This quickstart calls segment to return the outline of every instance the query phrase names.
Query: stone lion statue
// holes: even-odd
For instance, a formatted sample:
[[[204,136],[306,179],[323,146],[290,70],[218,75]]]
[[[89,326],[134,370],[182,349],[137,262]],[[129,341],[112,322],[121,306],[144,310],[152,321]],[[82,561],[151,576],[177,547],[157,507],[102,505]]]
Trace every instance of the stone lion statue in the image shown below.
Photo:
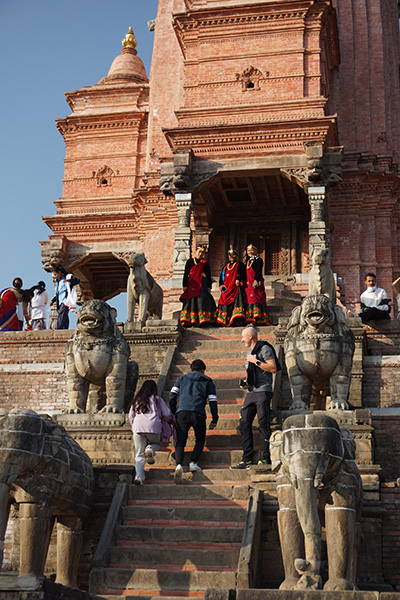
[[[354,335],[348,326],[341,308],[334,305],[327,296],[320,294],[315,294],[304,299],[301,305],[293,309],[288,325],[288,331],[284,342],[286,363],[293,397],[293,402],[289,410],[309,408],[310,399],[316,409],[349,409],[347,401],[350,383],[353,356],[355,347]],[[328,394],[331,398],[329,406],[325,406]]]
[[[97,299],[86,302],[81,308],[78,313],[76,330],[74,335],[67,343],[65,347],[65,364],[68,394],[70,404],[69,411],[74,413],[91,412],[109,412],[118,413],[126,410],[134,394],[138,377],[138,366],[136,362],[129,360],[130,350],[128,344],[116,325],[116,310],[103,301]]]
[[[150,315],[162,319],[163,295],[163,291],[146,269],[144,265],[148,262],[143,253],[139,253],[133,252],[127,261],[130,268],[130,272],[127,285],[127,320],[125,326],[125,330],[129,332],[135,328],[133,326],[135,307],[138,303],[138,320],[141,329],[144,325],[146,320]]]

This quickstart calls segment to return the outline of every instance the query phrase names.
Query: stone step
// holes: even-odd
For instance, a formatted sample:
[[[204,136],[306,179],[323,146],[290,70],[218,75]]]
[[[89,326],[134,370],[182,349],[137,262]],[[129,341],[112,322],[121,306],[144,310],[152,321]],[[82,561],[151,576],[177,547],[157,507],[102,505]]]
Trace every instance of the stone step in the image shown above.
[[[228,467],[239,463],[242,458],[242,451],[237,450],[236,460],[232,460],[230,464],[223,465],[219,464],[212,465],[204,463],[202,456],[199,462],[202,471],[193,473],[189,471],[189,457],[184,459],[183,472],[183,480],[185,487],[190,487],[194,485],[208,484],[221,485],[231,484],[240,485],[247,485],[252,479],[263,467],[257,465],[258,461],[261,457],[260,453],[256,451],[253,456],[254,464],[249,470],[232,470]],[[145,473],[146,478],[144,486],[137,487],[138,492],[144,487],[149,488],[149,498],[159,500],[152,493],[152,488],[157,485],[181,487],[174,484],[174,479],[175,461],[172,467],[169,465],[146,468]],[[166,490],[167,498],[172,501],[175,499],[173,495],[173,490]],[[185,499],[192,499],[189,491]],[[160,491],[161,495],[165,492]],[[138,496],[139,499],[144,497]],[[178,502],[182,502],[181,498]]]
[[[246,355],[248,351],[243,351],[232,349],[220,348],[222,349],[204,350],[202,347],[197,350],[183,350],[177,353],[175,364],[188,364],[190,365],[193,360],[200,358],[205,362],[208,372],[212,365],[225,364],[240,364],[244,367]]]
[[[204,591],[207,587],[233,589],[236,585],[236,572],[223,570],[219,566],[212,570],[183,571],[178,569],[122,569],[116,568],[92,569],[91,579],[97,578],[98,589],[96,594],[106,593],[110,595],[110,591],[119,593],[124,589],[124,598],[128,590],[159,590],[164,592],[171,591]]]
[[[162,542],[171,541],[175,542],[178,546],[182,543],[191,543],[195,540],[209,544],[211,543],[215,544],[221,542],[226,544],[233,543],[240,543],[243,536],[243,524],[233,527],[225,527],[227,526],[215,527],[205,526],[201,524],[197,526],[190,523],[186,525],[178,525],[173,524],[169,527],[162,521],[158,527],[156,523],[150,527],[136,525],[131,527],[123,525],[118,528],[118,540],[124,541],[129,541],[135,544],[137,541],[157,543]]]
[[[190,524],[201,522],[208,522],[210,527],[217,522],[226,524],[231,523],[229,526],[240,523],[242,527],[246,515],[247,503],[243,506],[238,506],[232,503],[225,506],[219,506],[220,501],[198,506],[198,505],[191,503],[177,505],[161,506],[155,505],[141,506],[136,504],[132,504],[125,507],[122,512],[123,516],[123,521],[126,526],[145,525],[151,526],[163,521],[173,524],[184,521]]]
[[[213,379],[217,379],[221,373],[223,377],[243,377],[245,373],[244,361],[240,360],[229,361],[221,359],[216,361],[211,360],[207,365],[206,374]],[[172,372],[172,378],[174,379],[177,374],[179,376],[187,373],[190,371],[190,361],[185,360],[175,362]],[[229,375],[230,373],[234,373],[234,375]]]
[[[109,554],[110,566],[121,568],[124,565],[134,564],[139,565],[144,563],[150,566],[166,564],[174,565],[178,565],[182,568],[186,566],[193,567],[207,567],[217,565],[233,569],[237,568],[238,559],[240,550],[240,543],[228,543],[225,548],[223,544],[218,544],[210,545],[208,542],[203,549],[178,546],[170,543],[163,544],[159,542],[155,544],[147,546],[139,545],[136,541],[132,547],[125,545],[111,548]]]
[[[90,596],[91,600],[181,600],[187,598],[195,598],[196,600],[200,600],[205,597],[205,592],[192,592],[176,591],[175,596],[173,592],[169,591],[167,595],[162,595],[161,590],[146,590],[147,593],[143,593],[143,590],[138,590],[139,594],[135,595],[135,590],[128,590],[131,593],[120,595],[121,590],[114,590],[116,593],[111,595],[102,593],[101,595],[95,594]]]
[[[129,501],[133,501],[144,500],[148,501],[161,500],[171,500],[179,503],[183,500],[195,500],[199,502],[203,501],[236,500],[235,487],[239,484],[247,485],[250,480],[250,473],[251,469],[242,471],[231,471],[227,469],[216,470],[204,470],[203,473],[196,473],[196,482],[198,477],[202,481],[194,483],[188,480],[184,485],[169,484],[164,481],[141,486],[130,486],[129,495]],[[226,477],[225,482],[232,481],[232,483],[222,483],[218,482],[214,484],[205,480],[211,475],[217,475],[219,471],[223,471]],[[232,480],[227,478],[232,476]],[[151,475],[152,470],[148,471]]]
[[[244,396],[233,401],[228,403],[221,400],[220,396],[222,392],[218,394],[218,412],[220,418],[234,418],[239,416],[240,410],[243,403]],[[210,409],[208,405],[206,407],[207,418],[211,419],[212,417]]]
[[[237,464],[241,460],[243,452],[239,444],[236,449],[232,449],[231,445],[228,450],[216,448],[209,449],[207,446],[203,451],[199,461],[199,465],[202,469],[213,468],[217,467],[222,469],[226,469],[232,465]],[[164,472],[166,468],[175,469],[175,462],[173,449],[171,447],[171,452],[160,452],[156,454],[154,466],[149,466],[149,472],[152,472],[154,469],[161,468]],[[191,458],[191,448],[185,450],[184,459],[184,466],[188,466]],[[168,479],[173,477],[173,472],[169,477],[165,473],[165,478]],[[255,454],[258,458],[258,454],[255,451]]]
[[[245,377],[245,373],[244,366],[236,365],[228,366],[220,365],[212,369],[207,369],[206,374],[208,376],[213,380],[217,389],[221,388],[232,387],[233,382],[235,382],[235,387],[239,387],[239,380]],[[170,378],[170,388],[178,378],[190,371],[189,365],[185,366],[181,366],[174,366]],[[224,380],[230,380],[225,384]]]
[[[240,389],[239,384],[240,379],[243,379],[246,375],[246,373],[243,364],[243,368],[239,370],[235,377],[231,374],[227,374],[222,378],[217,377],[213,379],[215,386],[217,390],[217,397],[218,395],[218,390],[229,390],[235,392],[235,394],[232,399],[234,399],[237,397],[241,397],[245,395],[245,390]],[[183,374],[175,374],[173,372],[166,386],[166,391],[165,396],[169,397],[169,392],[177,379]],[[206,374],[211,377],[211,376],[206,370]]]
[[[207,431],[205,446],[205,451],[214,451],[223,449],[227,451],[234,451],[242,447],[242,439],[237,429],[233,430],[227,430],[223,433],[220,431],[215,430],[211,431]],[[191,430],[189,433],[188,442],[186,446],[186,454],[192,450],[194,446],[194,435]],[[258,429],[253,429],[254,442],[255,448],[260,443],[261,437]],[[173,452],[174,450],[174,446],[172,440],[170,445],[161,449],[158,453]],[[166,457],[162,457],[164,463]],[[156,456],[156,465],[157,461],[158,454]]]
[[[185,330],[185,334],[184,341],[195,338],[208,339],[215,339],[236,338],[240,340],[243,327],[230,327],[226,328],[216,327],[191,327],[186,329]],[[261,326],[257,328],[259,332],[259,336],[263,338],[269,334],[273,336],[274,326]]]

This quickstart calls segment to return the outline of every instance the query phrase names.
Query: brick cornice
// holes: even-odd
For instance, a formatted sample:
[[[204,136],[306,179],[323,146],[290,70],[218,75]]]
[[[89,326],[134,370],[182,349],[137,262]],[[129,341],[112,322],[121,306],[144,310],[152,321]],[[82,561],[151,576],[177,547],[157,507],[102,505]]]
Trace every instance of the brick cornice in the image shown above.
[[[215,29],[222,30],[232,38],[236,38],[248,34],[253,34],[255,30],[259,32],[265,30],[297,28],[304,29],[306,19],[308,29],[314,25],[318,29],[321,25],[322,14],[327,10],[332,10],[329,0],[318,0],[314,2],[310,0],[304,0],[299,2],[274,2],[229,6],[208,7],[175,14],[173,24],[180,45],[185,55],[185,48],[188,44],[197,43],[201,38],[201,43],[215,39]]]
[[[85,133],[102,130],[109,130],[134,129],[138,131],[142,121],[148,116],[145,111],[129,111],[116,114],[93,114],[85,116],[81,115],[78,116],[74,115],[68,116],[62,119],[56,119],[56,126],[64,138],[72,134],[79,133]]]
[[[231,155],[236,156],[238,152],[244,152],[248,154],[256,153],[262,155],[268,154],[279,151],[303,152],[305,143],[311,141],[323,143],[327,142],[329,146],[337,146],[336,118],[332,116],[318,119],[306,119],[302,121],[289,122],[267,123],[262,127],[259,123],[255,124],[241,124],[234,126],[226,125],[216,126],[211,129],[207,127],[191,127],[163,130],[168,142],[173,150],[178,149],[190,148],[198,155]]]
[[[126,83],[122,84],[115,83],[111,86],[109,85],[99,85],[84,87],[73,92],[65,92],[66,100],[73,112],[81,107],[88,111],[95,109],[95,105],[105,98],[116,97],[121,105],[126,104],[126,96],[128,93],[131,106],[136,103],[143,102],[143,95],[148,95],[150,87],[149,84],[133,84]],[[86,99],[90,97],[91,106],[89,109],[86,105]],[[120,94],[123,90],[123,95]]]
[[[240,112],[238,112],[238,106],[202,107],[198,108],[186,108],[175,111],[180,127],[199,127],[221,125],[277,122],[284,121],[293,121],[294,117],[303,120],[311,120],[324,116],[324,108],[328,99],[322,97],[320,98],[306,98],[259,104],[256,107],[252,104],[245,105],[240,106]]]

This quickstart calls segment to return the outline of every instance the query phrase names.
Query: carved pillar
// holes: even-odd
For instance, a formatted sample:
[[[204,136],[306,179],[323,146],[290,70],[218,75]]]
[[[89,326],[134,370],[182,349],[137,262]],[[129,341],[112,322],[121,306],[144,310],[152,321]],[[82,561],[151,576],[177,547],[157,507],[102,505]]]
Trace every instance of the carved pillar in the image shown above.
[[[191,240],[190,220],[192,207],[192,194],[190,193],[175,193],[175,199],[178,211],[178,225],[175,231],[175,242],[173,264],[173,279],[176,280],[176,285],[181,286],[183,276],[186,262],[190,258]]]
[[[327,225],[325,221],[324,216],[326,194],[326,190],[325,186],[310,186],[308,189],[308,196],[311,209],[311,220],[309,224],[309,248],[310,264],[311,262],[314,249],[319,248],[327,248],[328,244],[328,238]]]
[[[195,238],[196,246],[201,245],[205,246],[208,250],[210,244],[209,239],[210,235],[213,230],[212,228],[204,228],[196,227],[194,234],[195,234]]]

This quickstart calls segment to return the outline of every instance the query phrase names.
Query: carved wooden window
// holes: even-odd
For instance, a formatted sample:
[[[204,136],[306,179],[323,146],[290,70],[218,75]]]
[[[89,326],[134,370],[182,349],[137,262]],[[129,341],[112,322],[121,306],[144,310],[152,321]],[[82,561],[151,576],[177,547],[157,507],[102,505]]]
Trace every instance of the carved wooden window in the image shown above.
[[[269,235],[266,240],[265,265],[265,270],[266,274],[276,275],[281,273],[281,235]]]

